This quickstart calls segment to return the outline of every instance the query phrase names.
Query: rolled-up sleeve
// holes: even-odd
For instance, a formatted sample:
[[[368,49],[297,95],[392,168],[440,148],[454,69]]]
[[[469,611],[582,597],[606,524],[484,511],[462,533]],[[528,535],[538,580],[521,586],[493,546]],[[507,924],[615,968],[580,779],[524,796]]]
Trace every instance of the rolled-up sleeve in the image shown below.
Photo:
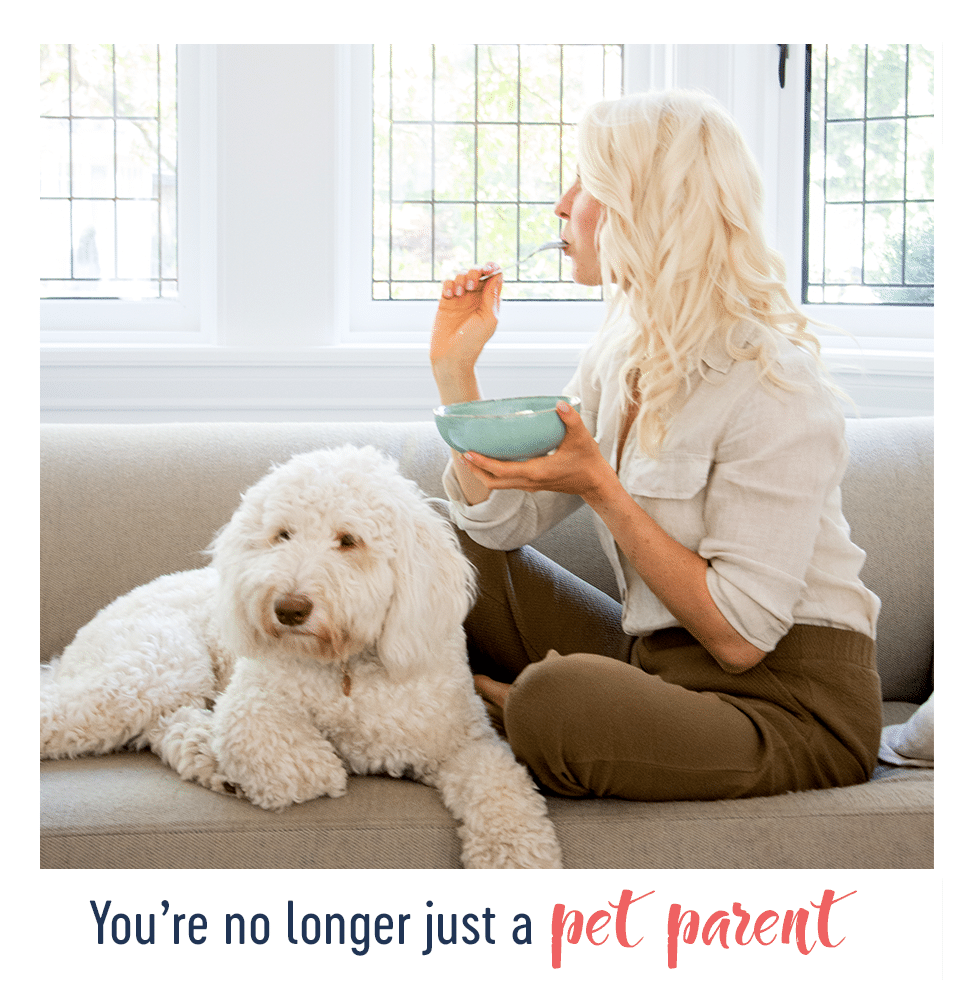
[[[820,387],[806,391],[758,390],[758,408],[740,407],[717,448],[703,505],[705,533],[697,552],[708,561],[707,584],[713,601],[736,630],[759,649],[771,651],[794,623],[794,611],[806,588],[806,580],[825,510],[839,505],[836,496],[847,461],[843,416],[829,393]]]
[[[529,493],[519,490],[495,490],[481,503],[472,506],[466,502],[453,469],[453,460],[444,472],[443,485],[450,502],[451,514],[455,524],[467,532],[472,539],[487,548],[508,551],[529,543],[582,505],[581,498],[565,494],[547,492]]]

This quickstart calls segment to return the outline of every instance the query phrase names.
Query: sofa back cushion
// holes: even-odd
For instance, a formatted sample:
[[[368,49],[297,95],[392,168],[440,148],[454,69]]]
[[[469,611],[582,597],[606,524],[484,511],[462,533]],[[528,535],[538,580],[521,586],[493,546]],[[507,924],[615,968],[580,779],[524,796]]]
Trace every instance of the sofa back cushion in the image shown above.
[[[884,698],[919,703],[926,700],[933,690],[934,610],[934,425],[932,417],[853,419],[848,421],[847,430],[851,459],[842,487],[844,512],[850,526],[853,540],[869,554],[861,575],[868,587],[880,597],[882,604],[877,633],[877,651]]]
[[[41,432],[41,616],[41,661],[61,652],[79,628],[114,598],[162,574],[206,565],[205,549],[236,508],[241,493],[271,467],[296,453],[346,443],[375,445],[397,459],[403,472],[431,496],[442,496],[441,473],[450,454],[431,423],[225,423],[45,425]],[[922,702],[931,690],[932,635],[932,420],[850,420],[847,427],[853,457],[843,486],[845,511],[856,542],[869,553],[862,577],[884,602],[879,627],[879,663],[885,699]],[[616,598],[614,577],[596,539],[587,510],[583,509],[535,543],[549,556]]]

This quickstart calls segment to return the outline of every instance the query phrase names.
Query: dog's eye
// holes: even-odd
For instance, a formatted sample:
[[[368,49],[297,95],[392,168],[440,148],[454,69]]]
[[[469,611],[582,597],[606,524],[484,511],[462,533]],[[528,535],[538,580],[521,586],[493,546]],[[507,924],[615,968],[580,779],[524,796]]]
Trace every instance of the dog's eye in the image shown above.
[[[272,537],[272,543],[277,544],[284,541],[288,541],[292,538],[290,531],[286,529],[281,529]]]
[[[356,548],[359,544],[359,540],[351,533],[344,532],[339,535],[337,539],[341,550],[348,550]]]

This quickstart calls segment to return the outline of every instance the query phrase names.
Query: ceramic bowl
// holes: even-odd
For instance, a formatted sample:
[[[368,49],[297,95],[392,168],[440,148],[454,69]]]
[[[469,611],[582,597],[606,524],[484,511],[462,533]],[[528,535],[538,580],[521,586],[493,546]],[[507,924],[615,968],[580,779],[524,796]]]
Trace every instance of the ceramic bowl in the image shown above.
[[[519,461],[547,454],[560,444],[565,434],[565,425],[556,411],[556,402],[567,401],[575,409],[580,404],[577,397],[560,396],[534,396],[473,401],[441,406],[434,410],[435,423],[443,439],[459,453],[473,451],[490,458]]]

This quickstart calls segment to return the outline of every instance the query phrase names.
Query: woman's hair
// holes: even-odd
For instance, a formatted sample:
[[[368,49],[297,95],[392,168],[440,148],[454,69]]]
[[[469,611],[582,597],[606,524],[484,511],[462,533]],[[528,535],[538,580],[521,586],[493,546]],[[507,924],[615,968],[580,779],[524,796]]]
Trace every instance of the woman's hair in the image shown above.
[[[578,163],[582,187],[605,207],[599,224],[598,243],[603,288],[610,303],[606,325],[621,313],[632,325],[621,333],[628,357],[620,375],[623,394],[642,403],[636,423],[640,445],[650,453],[658,453],[670,419],[686,389],[699,372],[701,356],[715,342],[737,360],[756,359],[762,378],[782,388],[791,387],[773,370],[780,339],[785,338],[819,356],[819,342],[807,329],[808,318],[795,306],[784,286],[784,266],[781,257],[765,244],[762,219],[763,186],[756,164],[735,123],[714,99],[698,90],[639,93],[592,105],[578,125]],[[744,346],[751,333],[745,322],[760,323],[759,338]]]

